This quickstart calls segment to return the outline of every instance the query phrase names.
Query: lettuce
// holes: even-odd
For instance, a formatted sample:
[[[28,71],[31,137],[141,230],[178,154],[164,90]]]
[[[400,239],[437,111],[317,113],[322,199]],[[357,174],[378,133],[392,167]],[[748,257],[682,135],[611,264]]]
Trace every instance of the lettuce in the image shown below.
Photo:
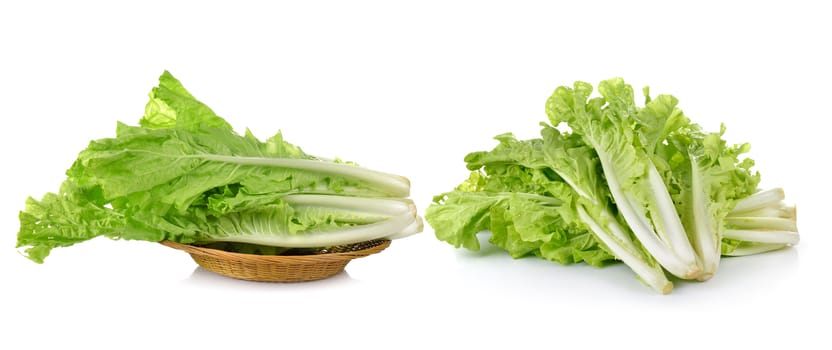
[[[40,200],[29,198],[19,215],[20,223],[17,246],[24,247],[26,256],[36,262],[42,262],[52,248],[65,247],[100,236],[121,239],[152,241],[171,240],[183,243],[235,242],[278,247],[321,247],[416,233],[421,230],[421,221],[412,202],[408,199],[410,184],[406,178],[364,168],[348,163],[320,159],[285,141],[281,132],[262,142],[249,131],[239,135],[207,106],[194,98],[170,73],[166,72],[159,78],[159,86],[153,89],[139,127],[118,123],[115,137],[92,141],[67,171],[67,177],[57,193],[48,193]]]
[[[601,164],[610,191],[618,209],[641,243],[669,272],[681,278],[697,277],[701,272],[693,249],[687,238],[676,209],[654,163],[650,148],[657,143],[662,134],[674,131],[664,115],[656,113],[652,117],[640,112],[635,105],[633,90],[620,79],[612,79],[599,83],[600,97],[588,99],[593,87],[586,83],[576,82],[573,89],[563,87],[557,88],[547,103],[546,111],[553,126],[564,123],[581,136],[583,141],[595,151]],[[640,133],[632,126],[645,118],[655,125],[648,133]]]
[[[726,127],[715,133],[705,132],[678,108],[678,100],[670,95],[659,95],[653,100],[645,87],[645,106],[636,106],[633,88],[618,77],[598,84],[599,97],[591,97],[594,87],[584,82],[558,87],[547,101],[546,111],[550,124],[542,123],[541,137],[519,141],[510,133],[498,135],[499,144],[491,151],[471,152],[464,159],[472,175],[454,191],[435,197],[425,216],[439,239],[457,246],[478,250],[477,233],[484,230],[492,231],[490,242],[505,249],[515,258],[532,254],[562,263],[581,262],[601,266],[610,261],[619,260],[629,266],[644,283],[660,293],[669,293],[674,286],[665,275],[665,271],[682,279],[707,280],[716,273],[721,255],[749,255],[781,248],[799,242],[794,206],[785,205],[782,189],[759,191],[760,175],[752,170],[753,160],[740,157],[751,148],[748,144],[730,145],[722,138]]]

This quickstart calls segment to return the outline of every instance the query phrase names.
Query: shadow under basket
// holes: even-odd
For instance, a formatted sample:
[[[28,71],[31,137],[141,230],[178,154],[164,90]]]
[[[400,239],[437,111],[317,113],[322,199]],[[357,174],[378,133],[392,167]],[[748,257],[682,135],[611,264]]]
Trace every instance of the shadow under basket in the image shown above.
[[[375,240],[339,246],[335,246],[316,254],[302,255],[266,255],[244,254],[184,244],[166,240],[159,243],[189,253],[195,262],[204,269],[229,277],[245,280],[268,282],[298,282],[324,279],[335,275],[344,269],[347,264],[353,259],[360,258],[381,252],[390,245],[390,240]]]

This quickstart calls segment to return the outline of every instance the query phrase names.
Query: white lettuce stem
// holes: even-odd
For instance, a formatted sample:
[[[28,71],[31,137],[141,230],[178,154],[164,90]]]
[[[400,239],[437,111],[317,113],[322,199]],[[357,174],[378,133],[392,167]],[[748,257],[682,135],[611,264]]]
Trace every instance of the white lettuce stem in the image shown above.
[[[634,197],[632,193],[622,191],[628,209],[633,211],[635,218],[644,230],[648,230],[658,237],[659,240],[662,241],[662,237],[658,236],[658,232],[653,231],[653,227],[648,218],[645,210],[642,206],[638,204],[638,200]],[[617,185],[617,179],[615,180]]]
[[[679,215],[669,193],[665,184],[653,163],[649,160],[648,165],[648,179],[653,197],[654,201],[658,206],[656,213],[651,210],[651,216],[655,223],[657,215],[660,219],[660,225],[655,225],[660,237],[664,237],[665,243],[669,245],[674,252],[684,261],[696,265],[697,269],[702,270],[690,241],[683,226]]]
[[[281,198],[300,213],[321,210],[327,211],[327,215],[332,215],[332,219],[342,223],[369,224],[381,221],[395,215],[400,215],[417,209],[411,199],[354,197],[335,195],[305,194],[291,194]]]
[[[374,198],[364,197],[356,197],[333,195],[305,194],[292,194],[281,198],[291,206],[305,206],[324,207],[377,215],[391,216],[405,213],[413,209],[414,205],[411,199]]]
[[[672,274],[678,277],[688,279],[694,278],[702,271],[698,267],[695,262],[687,262],[682,259],[659,239],[653,229],[646,223],[643,211],[639,212],[631,201],[621,188],[608,156],[605,152],[598,147],[594,147],[599,156],[606,179],[611,193],[616,202],[618,208],[633,232],[644,248],[666,269]]]
[[[327,221],[344,224],[362,225],[374,223],[388,219],[391,216],[380,214],[326,207],[306,206],[295,206],[293,208],[296,216],[322,216],[326,217]]]
[[[727,229],[724,233],[725,238],[751,242],[766,243],[797,244],[800,238],[798,232],[788,231],[751,230]]]
[[[792,219],[773,217],[726,217],[726,224],[733,228],[742,229],[770,230],[789,231],[798,231],[796,221]]]
[[[626,249],[629,249],[633,251],[638,251],[638,249],[632,241],[632,239],[618,221],[613,215],[608,208],[604,208],[601,212],[601,219],[606,222],[608,228],[613,235],[624,245]]]
[[[739,213],[764,208],[769,206],[776,205],[785,199],[785,194],[783,188],[768,189],[770,190],[761,191],[742,199],[738,200],[732,212]]]
[[[419,216],[417,216],[415,221],[400,231],[391,235],[383,237],[390,240],[403,238],[423,231],[424,227],[423,219]]]
[[[217,241],[248,243],[293,248],[305,248],[322,247],[353,243],[383,238],[403,232],[419,218],[413,210],[373,224],[353,226],[333,231],[315,232],[308,232],[293,234],[288,233],[258,232],[236,233],[223,237],[219,237]]]
[[[787,206],[781,202],[765,207],[753,210],[741,212],[737,212],[733,211],[727,215],[729,217],[759,217],[780,218],[796,220],[796,206]]]
[[[781,249],[788,246],[787,244],[775,243],[753,243],[749,244],[743,244],[736,248],[731,252],[725,255],[732,256],[745,256],[763,253],[776,250]]]
[[[353,165],[316,160],[284,158],[246,157],[219,155],[215,154],[200,154],[184,156],[181,158],[197,158],[234,164],[278,167],[318,172],[361,180],[377,188],[393,197],[408,197],[410,192],[410,184],[407,178],[396,175],[373,170]]]
[[[695,157],[691,155],[691,180],[693,225],[691,234],[693,243],[703,267],[703,274],[699,279],[703,281],[708,279],[714,275],[717,271],[721,256],[721,237],[719,229],[715,225],[713,217],[708,209],[709,198],[708,198],[701,172],[699,170]]]
[[[630,249],[633,251],[638,251],[630,236],[626,232],[620,225],[617,220],[608,207],[604,206],[600,213],[600,217],[603,223],[605,223],[611,232],[620,242],[626,246],[625,248]],[[572,189],[582,197],[594,205],[598,205],[599,199],[581,190],[566,176],[559,171],[555,170],[557,174],[563,178]]]
[[[650,266],[638,252],[624,247],[618,239],[608,232],[589,215],[580,204],[577,209],[579,216],[583,222],[587,224],[596,237],[602,241],[611,251],[614,256],[622,261],[634,271],[643,282],[661,294],[667,294],[672,291],[673,285],[665,276],[661,268]]]

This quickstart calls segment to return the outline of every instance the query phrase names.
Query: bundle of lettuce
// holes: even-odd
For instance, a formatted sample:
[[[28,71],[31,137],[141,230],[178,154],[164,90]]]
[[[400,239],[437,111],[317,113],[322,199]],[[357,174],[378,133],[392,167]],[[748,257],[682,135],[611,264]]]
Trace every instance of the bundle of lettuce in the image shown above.
[[[423,223],[409,197],[410,185],[407,178],[364,168],[351,163],[318,158],[283,140],[281,132],[262,143],[247,129],[245,135],[236,134],[229,124],[196,99],[170,73],[166,72],[159,78],[159,86],[153,89],[139,126],[117,124],[116,137],[92,141],[66,173],[67,177],[57,193],[48,193],[40,200],[29,198],[19,215],[20,227],[16,243],[30,260],[41,263],[53,248],[69,246],[98,237],[158,242],[166,240],[189,244],[217,244],[234,251],[277,255],[286,249],[327,247],[378,239],[394,239],[421,232]]]
[[[707,132],[689,120],[677,106],[679,100],[669,95],[660,95],[652,100],[646,87],[644,107],[635,106],[633,89],[620,78],[601,81],[598,88],[601,97],[592,97],[593,86],[583,82],[557,88],[545,105],[550,124],[542,123],[541,137],[523,141],[508,133],[495,136],[499,143],[493,150],[469,153],[465,158],[471,176],[453,191],[436,196],[424,217],[434,229],[438,239],[473,250],[479,250],[478,232],[491,231],[489,242],[504,249],[514,258],[532,255],[563,264],[583,262],[599,267],[618,260],[630,267],[641,281],[660,293],[669,293],[674,286],[665,273],[680,279],[706,281],[716,273],[722,255],[741,256],[776,250],[798,243],[795,207],[785,204],[783,189],[759,190],[759,173],[751,171],[754,161],[740,157],[750,149],[749,144],[729,145],[723,138],[724,124],[719,132]]]

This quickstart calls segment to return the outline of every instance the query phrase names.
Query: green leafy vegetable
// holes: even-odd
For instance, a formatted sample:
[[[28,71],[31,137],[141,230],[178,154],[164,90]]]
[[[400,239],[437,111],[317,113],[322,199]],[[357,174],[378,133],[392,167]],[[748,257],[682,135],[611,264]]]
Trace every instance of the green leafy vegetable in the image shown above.
[[[671,273],[682,278],[697,277],[701,271],[670,196],[651,157],[650,148],[655,147],[662,135],[673,130],[666,127],[669,115],[655,110],[670,109],[665,106],[653,107],[657,102],[648,103],[647,113],[640,113],[634,102],[633,90],[620,79],[610,79],[599,84],[599,90],[602,96],[588,100],[593,88],[586,83],[576,82],[573,89],[562,87],[558,88],[547,103],[547,115],[554,126],[564,122],[576,133],[582,136],[582,140],[594,150],[601,164],[611,194],[624,219],[647,250]],[[641,134],[632,126],[640,121],[652,128]]]
[[[582,82],[557,88],[546,103],[546,111],[551,125],[543,123],[540,138],[521,141],[509,133],[496,136],[499,143],[493,150],[469,153],[465,159],[472,176],[454,191],[435,197],[425,216],[439,238],[458,247],[479,250],[477,233],[488,229],[492,234],[490,242],[505,249],[515,258],[532,254],[562,263],[585,261],[599,266],[612,259],[623,261],[649,286],[661,293],[670,293],[673,285],[665,276],[665,271],[683,279],[707,280],[716,272],[721,254],[748,255],[781,248],[798,242],[794,208],[783,204],[782,189],[758,192],[759,174],[752,172],[753,160],[739,157],[750,149],[748,144],[729,146],[723,138],[724,127],[717,133],[705,133],[678,108],[678,99],[669,95],[659,95],[653,100],[645,87],[645,105],[639,108],[635,103],[633,89],[619,77],[599,83],[600,97],[592,97],[592,85]]]
[[[139,127],[118,123],[116,137],[92,141],[70,168],[59,192],[47,194],[39,201],[29,197],[25,210],[20,212],[20,229],[17,243],[33,261],[42,262],[52,248],[69,246],[98,236],[155,242],[169,240],[185,243],[235,242],[285,248],[322,247],[388,237],[401,237],[421,231],[421,221],[412,202],[408,199],[410,184],[406,178],[360,167],[353,164],[324,160],[304,153],[300,148],[285,141],[280,132],[262,143],[248,129],[243,136],[236,134],[229,124],[196,99],[169,72],[159,77],[160,85],[153,89]]]

